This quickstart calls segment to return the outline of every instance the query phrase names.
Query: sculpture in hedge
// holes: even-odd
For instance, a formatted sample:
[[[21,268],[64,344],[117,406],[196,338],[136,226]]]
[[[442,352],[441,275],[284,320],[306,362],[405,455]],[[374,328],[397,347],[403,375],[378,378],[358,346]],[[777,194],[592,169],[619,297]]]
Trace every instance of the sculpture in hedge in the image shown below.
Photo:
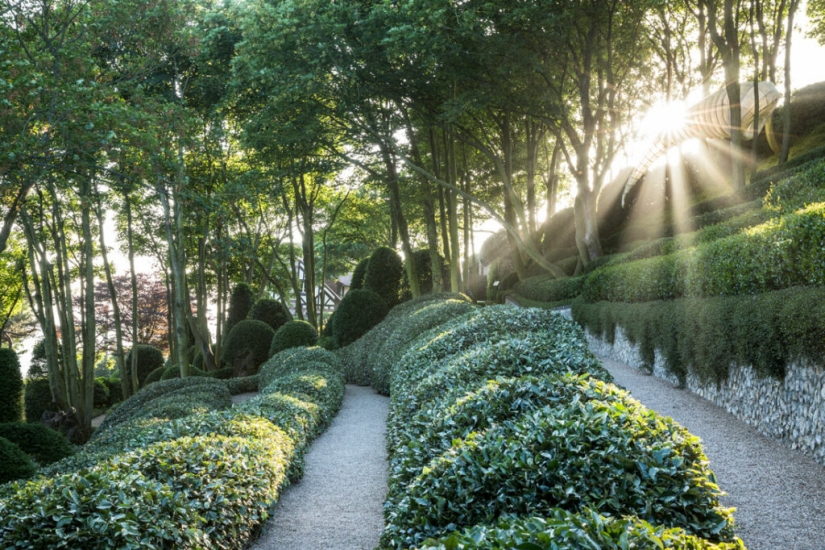
[[[145,344],[139,344],[128,351],[125,360],[127,365],[131,364],[133,350],[137,355],[137,375],[139,387],[142,387],[147,376],[154,370],[164,365],[164,358],[161,350],[157,347]]]
[[[222,362],[232,367],[236,377],[256,375],[261,364],[268,358],[268,354],[275,331],[266,322],[250,319],[246,319],[237,323],[227,335],[222,348]]]
[[[382,298],[390,309],[399,303],[401,282],[403,273],[403,263],[400,256],[394,249],[387,247],[378,247],[370,257],[365,275],[363,288],[374,292]]]
[[[365,289],[350,290],[343,298],[336,310],[333,320],[333,336],[338,347],[343,347],[355,341],[377,324],[387,315],[389,309],[383,298],[373,291]]]
[[[622,204],[624,205],[627,194],[644,175],[651,164],[670,148],[693,138],[710,139],[731,139],[730,104],[726,89],[721,89],[688,108],[681,124],[674,124],[673,129],[659,135],[645,154],[642,161],[634,168],[625,184],[622,196]],[[740,83],[742,140],[750,140],[759,134],[777,106],[781,94],[771,82],[758,82],[759,107],[758,127],[755,127],[756,101],[753,82]]]
[[[309,322],[302,320],[294,320],[285,324],[276,331],[272,340],[268,356],[272,356],[286,349],[297,347],[306,347],[313,346],[317,343],[319,336],[318,332]]]
[[[248,317],[255,300],[254,295],[249,285],[241,282],[236,284],[233,288],[230,297],[228,310],[224,334],[229,334],[234,326]]]
[[[20,365],[16,352],[9,348],[0,348],[0,422],[12,422],[23,421],[23,392],[24,388]]]
[[[276,300],[264,298],[256,301],[249,313],[248,318],[265,322],[276,331],[291,320],[292,322],[292,315],[282,303]]]
[[[364,279],[369,261],[369,256],[359,261],[355,268],[353,272],[350,288],[352,290],[362,289],[364,285]]]

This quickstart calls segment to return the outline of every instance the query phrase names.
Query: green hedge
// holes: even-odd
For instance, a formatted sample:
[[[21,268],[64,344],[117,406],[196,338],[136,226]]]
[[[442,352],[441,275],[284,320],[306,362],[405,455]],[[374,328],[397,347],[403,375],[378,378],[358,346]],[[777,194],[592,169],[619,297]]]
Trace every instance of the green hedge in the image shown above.
[[[261,321],[246,319],[237,323],[227,335],[223,343],[221,354],[222,363],[232,366],[237,377],[252,375],[256,374],[260,366],[269,356],[270,347],[275,331],[267,324]]]
[[[380,247],[372,253],[366,268],[363,284],[363,288],[374,292],[380,296],[388,308],[392,308],[400,302],[400,292],[403,273],[403,264],[400,256],[394,249],[387,247]]]
[[[0,436],[14,443],[24,452],[41,465],[47,465],[72,455],[74,451],[70,443],[63,434],[42,424],[16,422],[12,423],[0,423]]]
[[[286,323],[292,320],[292,316],[288,309],[279,301],[271,299],[259,299],[253,305],[249,313],[249,319],[262,321],[268,324],[272,329],[276,331]]]
[[[287,349],[297,347],[306,347],[313,346],[317,343],[319,335],[315,327],[308,322],[303,320],[288,321],[276,331],[272,339],[268,354],[269,357]]]
[[[19,446],[3,437],[0,437],[0,485],[16,480],[28,478],[35,474],[37,470],[37,466],[27,454],[21,450]],[[2,513],[2,501],[0,501],[0,513]],[[0,541],[4,541],[1,536]]]
[[[513,289],[517,295],[532,300],[542,302],[558,302],[568,300],[572,301],[576,297],[581,294],[584,284],[585,278],[584,276],[553,279],[543,276],[529,278],[518,282]]]
[[[333,353],[320,347],[302,347],[298,348],[289,348],[274,355],[261,366],[259,377],[259,383],[264,389],[277,379],[284,375],[293,373],[293,368],[299,368],[305,364],[323,363],[340,373],[342,368],[338,357]]]
[[[19,362],[17,354],[12,349],[0,347],[0,422],[15,422],[23,420],[23,399],[24,385]]]
[[[57,406],[53,402],[52,395],[48,378],[44,377],[39,377],[35,378],[28,378],[25,382],[24,398],[26,421],[32,423],[39,423],[44,412],[56,410]]]
[[[694,373],[702,380],[722,380],[727,377],[729,365],[751,365],[762,375],[783,378],[788,363],[801,360],[820,365],[825,359],[825,287],[796,287],[778,291],[755,295],[699,299],[686,299],[638,304],[624,304],[605,302],[589,304],[580,300],[573,303],[572,314],[578,322],[608,342],[614,341],[616,327],[622,327],[631,342],[639,344],[643,361],[652,370],[656,349],[663,355],[666,369],[684,383],[688,372]]]
[[[333,336],[338,347],[344,347],[355,341],[377,324],[387,315],[388,307],[385,301],[379,294],[366,289],[351,290],[343,297],[336,310],[333,320]]]
[[[151,372],[163,366],[165,362],[163,356],[162,351],[158,348],[154,346],[143,344],[139,344],[127,352],[125,359],[125,364],[131,366],[132,362],[132,354],[134,349],[137,354],[137,374],[139,387],[142,388],[146,378]]]

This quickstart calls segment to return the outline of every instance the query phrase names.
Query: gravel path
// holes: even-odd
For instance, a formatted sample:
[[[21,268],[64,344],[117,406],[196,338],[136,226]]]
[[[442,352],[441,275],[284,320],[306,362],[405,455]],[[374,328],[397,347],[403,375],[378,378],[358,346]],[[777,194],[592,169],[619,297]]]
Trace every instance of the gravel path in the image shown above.
[[[692,393],[675,388],[666,381],[642,373],[624,364],[600,357],[619,385],[624,386],[637,399],[648,407],[674,419],[701,439],[719,486],[729,494],[721,500],[723,505],[736,508],[737,532],[750,550],[825,550],[825,468],[807,457],[763,436],[757,431],[717,406]]]
[[[258,550],[370,550],[376,548],[383,526],[383,505],[387,489],[387,466],[385,432],[389,399],[376,394],[371,388],[347,385],[342,408],[327,431],[314,442],[305,458],[306,464],[304,477],[284,492],[264,530],[264,534],[251,548]]]

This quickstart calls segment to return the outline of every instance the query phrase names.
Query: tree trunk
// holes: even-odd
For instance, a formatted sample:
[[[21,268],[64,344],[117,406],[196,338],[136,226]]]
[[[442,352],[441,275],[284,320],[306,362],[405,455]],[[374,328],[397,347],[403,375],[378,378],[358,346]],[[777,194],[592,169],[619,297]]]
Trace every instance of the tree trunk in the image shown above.
[[[787,162],[789,156],[791,135],[791,65],[791,56],[793,25],[795,14],[799,4],[799,0],[791,0],[788,10],[788,19],[786,33],[784,78],[785,98],[785,103],[783,113],[783,136],[782,147],[778,163],[781,164]]]
[[[421,293],[418,278],[417,269],[415,265],[413,251],[411,245],[407,224],[403,214],[400,191],[398,180],[397,169],[391,152],[388,146],[382,142],[380,147],[387,173],[386,183],[389,190],[391,215],[395,219],[401,239],[402,249],[407,260],[405,264],[411,292],[413,298],[419,297]]]
[[[83,238],[83,266],[81,280],[85,285],[84,308],[84,322],[82,326],[82,387],[79,398],[78,415],[81,432],[77,435],[79,439],[85,442],[91,436],[91,424],[94,401],[94,374],[96,347],[96,319],[94,285],[94,263],[93,237],[91,229],[91,209],[92,205],[91,186],[91,175],[82,178],[81,201],[81,222]]]

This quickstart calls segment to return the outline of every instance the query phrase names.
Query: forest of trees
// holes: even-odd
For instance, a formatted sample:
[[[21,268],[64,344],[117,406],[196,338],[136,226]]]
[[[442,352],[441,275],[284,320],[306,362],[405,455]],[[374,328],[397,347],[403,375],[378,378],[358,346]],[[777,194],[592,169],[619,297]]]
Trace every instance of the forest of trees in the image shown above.
[[[191,340],[205,357],[218,357],[233,283],[246,281],[260,297],[276,298],[314,325],[319,323],[314,292],[322,280],[344,275],[379,245],[399,249],[405,257],[425,248],[436,266],[442,254],[449,266],[449,282],[435,269],[433,288],[462,290],[470,277],[476,238],[472,229],[490,218],[505,226],[514,269],[521,275],[533,264],[559,277],[564,273],[540,253],[540,221],[554,214],[562,190],[574,188],[576,242],[582,266],[601,256],[596,198],[611,176],[615,160],[637,136],[639,115],[656,102],[681,99],[698,86],[709,92],[727,85],[735,126],[740,80],[769,80],[790,90],[791,33],[801,0],[372,0],[1,0],[0,9],[0,210],[0,322],[5,335],[41,332],[54,396],[61,406],[75,407],[84,425],[91,421],[94,367],[105,347],[115,356],[125,392],[135,367],[123,361],[130,345],[163,337],[171,362],[189,375]],[[808,0],[807,11],[814,36],[825,39],[825,0]],[[158,276],[138,278],[136,255],[154,258]],[[413,297],[419,293],[414,262],[406,262]],[[744,167],[736,161],[731,180],[744,186]],[[131,260],[126,267],[113,262],[113,247]]]

